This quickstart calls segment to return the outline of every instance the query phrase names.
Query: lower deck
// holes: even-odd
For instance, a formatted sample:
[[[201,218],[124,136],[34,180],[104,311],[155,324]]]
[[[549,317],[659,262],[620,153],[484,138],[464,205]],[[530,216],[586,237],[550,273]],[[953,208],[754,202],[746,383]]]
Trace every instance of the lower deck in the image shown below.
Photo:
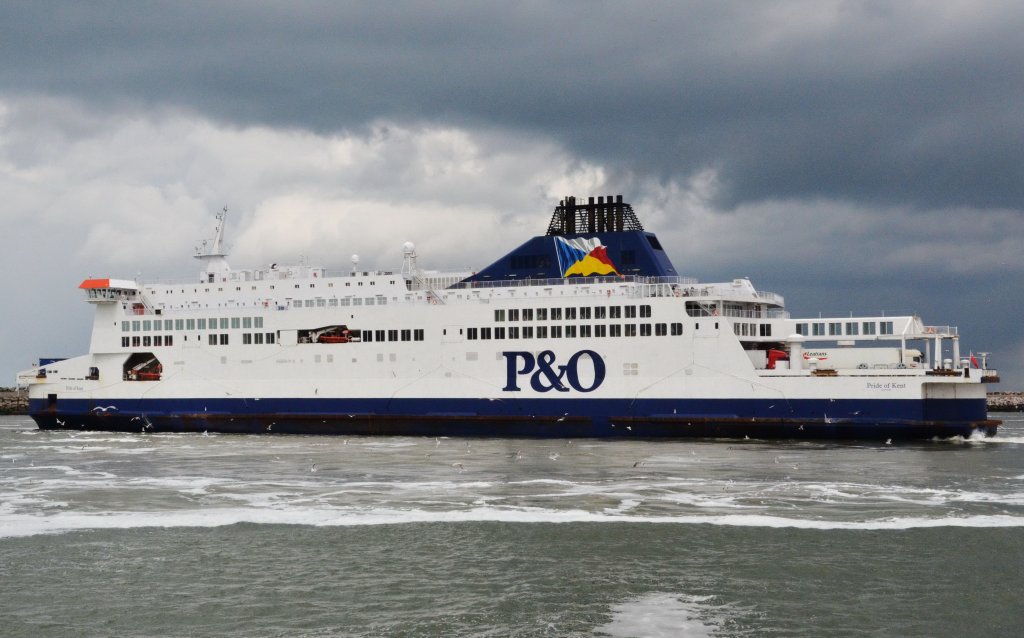
[[[728,400],[526,399],[246,399],[163,399],[110,401],[101,406],[88,399],[30,400],[30,413],[42,429],[76,429],[148,432],[200,432],[292,434],[461,436],[684,438],[688,437],[903,440],[958,436],[994,435],[1000,422],[987,419],[985,399]]]

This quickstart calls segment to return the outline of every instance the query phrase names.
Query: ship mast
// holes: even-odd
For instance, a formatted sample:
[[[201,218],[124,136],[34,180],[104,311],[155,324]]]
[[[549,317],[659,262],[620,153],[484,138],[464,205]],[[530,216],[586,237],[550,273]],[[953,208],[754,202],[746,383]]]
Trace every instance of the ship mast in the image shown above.
[[[230,267],[225,259],[227,255],[224,248],[224,227],[228,209],[225,205],[222,211],[216,214],[216,225],[215,236],[212,241],[208,240],[203,240],[201,245],[197,247],[195,257],[205,263],[205,268],[200,274],[200,282],[212,282],[216,280],[216,275],[230,272]]]

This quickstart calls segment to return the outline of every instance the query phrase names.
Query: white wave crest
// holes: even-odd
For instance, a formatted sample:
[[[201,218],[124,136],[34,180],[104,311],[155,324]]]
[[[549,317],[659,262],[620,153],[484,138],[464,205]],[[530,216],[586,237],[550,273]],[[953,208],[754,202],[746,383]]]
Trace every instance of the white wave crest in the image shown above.
[[[980,515],[960,517],[898,517],[851,521],[835,521],[749,514],[715,515],[651,516],[537,508],[511,508],[479,507],[462,510],[440,510],[291,507],[240,507],[148,512],[143,511],[95,513],[61,512],[49,515],[9,514],[0,512],[0,537],[18,537],[83,530],[161,527],[217,527],[241,523],[321,526],[362,526],[422,523],[496,522],[525,524],[542,523],[624,523],[713,525],[743,527],[786,528],[817,530],[899,530],[946,527],[984,528],[997,527],[1024,527],[1024,517],[1007,515]]]

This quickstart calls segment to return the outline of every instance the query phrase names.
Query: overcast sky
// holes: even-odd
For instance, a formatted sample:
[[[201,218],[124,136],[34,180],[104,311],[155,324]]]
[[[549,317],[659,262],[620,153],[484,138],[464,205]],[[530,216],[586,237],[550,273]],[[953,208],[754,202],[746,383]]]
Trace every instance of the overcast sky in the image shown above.
[[[193,247],[212,232],[214,212],[228,205],[230,260],[238,268],[307,259],[340,271],[357,252],[366,268],[398,269],[403,241],[415,241],[424,268],[479,268],[545,228],[552,208],[563,195],[623,194],[684,274],[712,282],[750,275],[758,288],[782,293],[795,316],[844,316],[853,313],[917,313],[930,325],[959,325],[963,351],[989,351],[1007,390],[1024,389],[1024,332],[1021,316],[1024,262],[1024,3],[1010,2],[877,1],[452,3],[236,2],[8,2],[0,3],[0,216],[6,310],[0,317],[0,386],[40,356],[72,356],[87,351],[92,310],[75,286],[86,276],[194,278]]]

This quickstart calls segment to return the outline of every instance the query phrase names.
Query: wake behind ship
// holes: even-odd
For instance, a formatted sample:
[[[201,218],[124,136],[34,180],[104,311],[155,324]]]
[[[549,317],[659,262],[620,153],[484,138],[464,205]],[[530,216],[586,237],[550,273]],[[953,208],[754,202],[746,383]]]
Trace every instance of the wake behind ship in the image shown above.
[[[150,284],[124,279],[87,279],[79,286],[96,310],[89,353],[71,359],[48,359],[18,377],[29,389],[29,411],[40,428],[127,431],[567,437],[701,437],[906,439],[994,434],[999,422],[986,419],[986,383],[999,380],[983,356],[963,353],[956,327],[927,325],[917,316],[791,318],[780,295],[755,289],[747,278],[709,284],[679,275],[656,236],[644,230],[629,203],[610,197],[561,200],[545,232],[476,273],[423,271],[418,265],[415,247],[406,242],[401,272],[357,271],[337,275],[308,265],[239,270],[229,268],[224,247],[225,212],[218,215],[216,237],[195,255],[205,266],[196,280],[174,284]]]

